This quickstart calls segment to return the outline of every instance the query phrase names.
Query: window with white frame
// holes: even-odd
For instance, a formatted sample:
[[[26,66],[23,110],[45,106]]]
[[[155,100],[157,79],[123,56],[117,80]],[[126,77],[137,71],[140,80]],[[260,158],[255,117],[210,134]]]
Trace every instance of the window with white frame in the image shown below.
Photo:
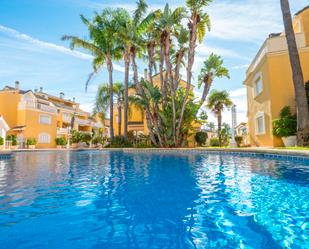
[[[257,74],[254,80],[254,86],[253,84],[254,90],[254,97],[255,97],[262,93],[263,89],[263,85],[262,74],[260,73],[258,74]]]
[[[50,125],[51,123],[51,116],[47,115],[40,115],[39,120],[40,124],[46,124]]]
[[[41,144],[49,144],[50,142],[50,135],[47,133],[40,133],[39,136],[39,141],[37,141]]]
[[[265,134],[266,131],[265,126],[265,114],[263,112],[259,112],[256,116],[255,118],[256,128],[256,135],[261,135]]]

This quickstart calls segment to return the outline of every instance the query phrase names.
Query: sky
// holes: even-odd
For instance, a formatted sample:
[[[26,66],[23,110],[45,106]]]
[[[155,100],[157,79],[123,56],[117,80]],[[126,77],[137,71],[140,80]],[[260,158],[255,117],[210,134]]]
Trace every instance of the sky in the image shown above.
[[[23,90],[43,88],[45,92],[57,95],[63,91],[68,99],[75,97],[81,103],[81,107],[87,111],[92,110],[98,84],[108,82],[107,72],[104,68],[92,82],[87,92],[85,92],[85,82],[91,70],[91,56],[85,51],[71,51],[68,42],[60,40],[63,35],[77,35],[81,37],[87,37],[87,31],[80,19],[80,14],[91,18],[95,11],[99,11],[106,7],[122,7],[130,11],[134,10],[136,1],[126,0],[111,1],[107,0],[0,0],[0,88],[9,85],[13,86],[16,80],[20,81]],[[212,4],[205,9],[210,15],[212,26],[211,31],[207,33],[203,43],[198,46],[194,69],[194,80],[195,84],[202,62],[213,52],[223,57],[225,66],[229,69],[231,79],[216,79],[211,89],[227,90],[237,107],[237,123],[246,121],[247,104],[246,99],[246,91],[243,85],[246,69],[269,34],[283,31],[282,17],[279,0],[214,0]],[[308,5],[308,0],[290,0],[292,12],[294,13]],[[123,63],[116,62],[114,77],[116,81],[123,82]],[[163,8],[166,2],[161,0],[148,0],[149,9]],[[173,8],[184,5],[186,0],[172,0],[168,3]],[[231,123],[231,114],[227,110],[223,117],[223,122]],[[215,121],[215,117],[208,111],[210,121]],[[140,73],[143,73],[144,67],[139,67]],[[195,91],[198,96],[199,92],[196,86]]]

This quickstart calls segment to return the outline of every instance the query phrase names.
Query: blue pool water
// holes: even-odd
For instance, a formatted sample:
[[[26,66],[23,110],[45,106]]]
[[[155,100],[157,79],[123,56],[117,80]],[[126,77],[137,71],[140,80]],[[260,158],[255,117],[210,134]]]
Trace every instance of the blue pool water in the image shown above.
[[[259,248],[309,248],[309,161],[291,161],[283,159],[269,159],[258,157],[180,152],[161,154],[156,153],[110,152],[97,152],[47,152],[19,153],[11,159],[0,161],[0,248],[129,248]]]

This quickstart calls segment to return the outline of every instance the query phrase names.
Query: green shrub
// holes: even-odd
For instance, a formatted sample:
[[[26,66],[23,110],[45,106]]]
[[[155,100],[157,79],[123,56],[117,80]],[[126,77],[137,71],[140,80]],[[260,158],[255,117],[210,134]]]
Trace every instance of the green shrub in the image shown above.
[[[237,144],[238,147],[241,147],[241,144],[243,140],[243,137],[241,136],[235,136],[235,140]]]
[[[219,139],[215,137],[216,138],[211,138],[210,141],[210,146],[213,147],[219,147],[220,146]]]
[[[83,134],[78,131],[74,130],[72,130],[71,133],[71,142],[73,143],[77,143],[81,142],[83,138]]]
[[[133,146],[132,143],[127,140],[122,136],[115,136],[113,140],[110,141],[109,147],[114,148],[122,148],[131,147]]]
[[[205,132],[197,132],[195,135],[195,141],[197,142],[198,146],[206,145],[205,144],[208,137],[208,134]]]
[[[36,145],[37,142],[35,138],[28,138],[26,141],[26,145],[29,145],[27,146],[32,145]]]
[[[82,133],[81,136],[81,142],[84,142],[88,144],[89,146],[89,144],[92,139],[92,135],[87,133]]]
[[[3,137],[0,136],[0,145],[1,147],[4,143],[4,141]]]
[[[136,137],[134,133],[134,131],[130,130],[132,131],[128,131],[128,141],[130,141],[132,143],[135,141]]]
[[[16,135],[7,135],[7,139],[6,137],[7,141],[11,141],[12,146],[16,146],[17,144],[17,139]]]
[[[297,129],[297,116],[292,114],[289,106],[285,106],[281,111],[280,114],[280,118],[273,121],[273,135],[277,136],[278,137],[287,137],[291,136],[296,135]]]
[[[65,146],[67,143],[67,141],[65,137],[59,137],[55,139],[56,145],[61,146]]]
[[[92,138],[92,143],[95,144],[104,144],[104,140],[102,136],[96,136]]]

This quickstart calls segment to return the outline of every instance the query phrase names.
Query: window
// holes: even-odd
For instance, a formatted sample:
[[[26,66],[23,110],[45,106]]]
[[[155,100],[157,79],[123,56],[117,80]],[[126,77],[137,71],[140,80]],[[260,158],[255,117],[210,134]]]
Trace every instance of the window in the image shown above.
[[[256,135],[261,135],[265,134],[265,117],[264,113],[261,112],[257,114],[255,120],[256,118]]]
[[[50,135],[47,133],[40,133],[39,136],[39,141],[37,141],[41,144],[49,144],[50,142]]]
[[[262,74],[260,73],[255,77],[254,82],[254,97],[255,97],[262,93],[263,89],[263,87]]]
[[[47,115],[40,115],[40,119],[39,120],[40,124],[49,124],[50,126],[51,122],[51,116]]]

